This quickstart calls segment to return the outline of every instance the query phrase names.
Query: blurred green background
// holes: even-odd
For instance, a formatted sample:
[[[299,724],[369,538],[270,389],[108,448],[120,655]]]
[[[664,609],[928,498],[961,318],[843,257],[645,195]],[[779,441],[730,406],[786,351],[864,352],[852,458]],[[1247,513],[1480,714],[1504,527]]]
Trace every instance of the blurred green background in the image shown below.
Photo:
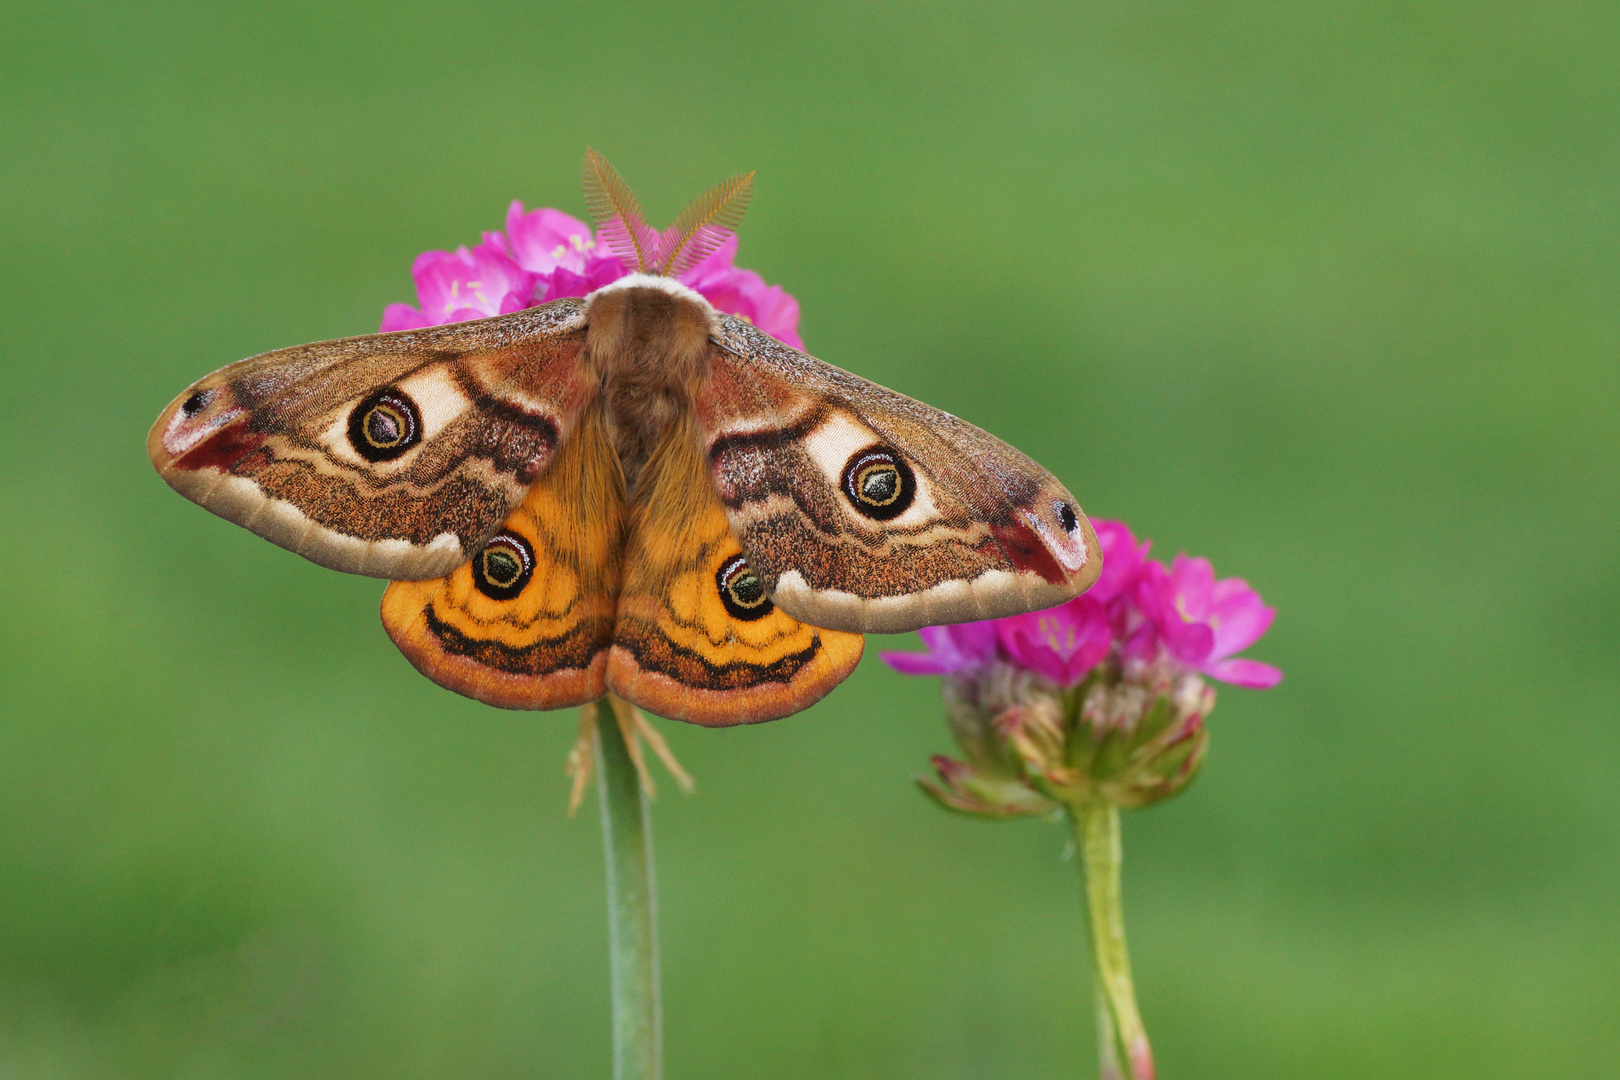
[[[606,153],[660,222],[721,176],[759,170],[739,260],[795,293],[812,352],[996,431],[1061,475],[1089,510],[1249,579],[1281,613],[1255,655],[1287,670],[1276,692],[1223,691],[1205,775],[1180,799],[1126,818],[1127,904],[1140,996],[1165,1078],[1620,1076],[1620,633],[1620,363],[1620,29],[1613,4],[1503,2],[625,5],[96,4],[67,2],[0,9],[0,461],[0,1077],[589,1077],[609,1071],[601,838],[593,815],[563,816],[574,715],[501,713],[443,692],[413,673],[377,626],[378,582],[326,572],[198,509],[163,486],[142,451],[148,423],[187,382],[226,362],[273,347],[373,330],[386,302],[412,299],[411,258],[500,228],[509,199],[582,213],[578,162],[587,143]],[[892,676],[874,658],[805,715],[740,732],[663,725],[700,790],[657,803],[670,1077],[1050,1079],[1093,1075],[1090,1002],[1075,875],[1055,826],[949,818],[909,785],[946,739],[933,681]]]

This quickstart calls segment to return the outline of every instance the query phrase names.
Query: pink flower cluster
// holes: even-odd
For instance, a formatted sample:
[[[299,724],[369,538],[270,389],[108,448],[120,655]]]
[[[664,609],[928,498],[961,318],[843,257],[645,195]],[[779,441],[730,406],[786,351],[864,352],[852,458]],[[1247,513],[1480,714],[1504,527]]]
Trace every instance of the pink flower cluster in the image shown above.
[[[998,620],[922,629],[926,653],[883,652],[883,661],[902,674],[951,675],[1001,660],[1044,677],[1066,689],[1077,685],[1111,654],[1121,662],[1169,663],[1244,688],[1269,688],[1281,681],[1282,671],[1270,665],[1233,655],[1255,643],[1267,630],[1276,614],[1242,578],[1216,579],[1209,560],[1178,555],[1169,567],[1147,557],[1151,544],[1138,542],[1127,526],[1117,521],[1092,520],[1105,558],[1101,575],[1088,592],[1060,606],[1047,610]]]
[[[412,267],[420,308],[397,302],[386,307],[380,330],[385,332],[426,327],[504,314],[564,297],[581,297],[632,272],[586,224],[556,209],[544,208],[525,213],[521,202],[514,201],[508,211],[506,233],[486,232],[480,245],[451,252],[427,251],[417,258]],[[779,286],[767,286],[759,274],[734,265],[738,238],[733,234],[707,259],[677,279],[705,297],[718,310],[745,318],[763,331],[796,349],[804,348],[798,333],[799,304]]]

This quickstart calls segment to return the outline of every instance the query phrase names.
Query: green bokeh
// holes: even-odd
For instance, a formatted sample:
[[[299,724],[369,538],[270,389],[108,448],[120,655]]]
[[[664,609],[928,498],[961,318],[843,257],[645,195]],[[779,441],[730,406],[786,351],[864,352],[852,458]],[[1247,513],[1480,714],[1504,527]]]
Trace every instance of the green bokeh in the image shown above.
[[[376,625],[377,582],[328,573],[199,510],[160,483],[141,450],[147,425],[174,393],[212,367],[268,348],[373,329],[385,303],[411,298],[410,259],[500,227],[510,198],[581,211],[577,164],[587,143],[611,157],[660,221],[718,177],[758,169],[741,259],[802,300],[804,337],[818,355],[982,424],[1041,459],[1096,513],[1251,580],[1281,613],[1257,654],[1289,673],[1276,692],[1223,691],[1205,774],[1183,798],[1127,818],[1127,899],[1142,1005],[1167,1079],[1620,1076],[1620,571],[1620,37],[1612,4],[1455,2],[1115,3],[1072,4],[464,5],[10,5],[0,8],[0,451],[0,1074],[19,1077],[585,1077],[607,1073],[608,1023],[601,857],[595,820],[562,816],[574,716],[500,713],[442,692],[413,673]],[[821,704],[788,721],[730,733],[663,725],[700,791],[657,803],[670,1076],[1040,1080],[1091,1075],[1090,1003],[1074,872],[1046,823],[981,824],[940,814],[908,782],[947,741],[932,682],[895,677],[875,662]]]

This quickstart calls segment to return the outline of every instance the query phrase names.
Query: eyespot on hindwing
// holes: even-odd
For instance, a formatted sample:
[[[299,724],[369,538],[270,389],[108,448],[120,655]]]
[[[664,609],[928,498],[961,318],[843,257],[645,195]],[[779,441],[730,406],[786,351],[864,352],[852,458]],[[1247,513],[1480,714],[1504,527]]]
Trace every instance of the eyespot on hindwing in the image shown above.
[[[763,582],[748,565],[744,557],[738,553],[723,562],[716,575],[716,584],[723,606],[732,617],[744,621],[752,621],[762,618],[772,610],[774,605],[765,592]]]

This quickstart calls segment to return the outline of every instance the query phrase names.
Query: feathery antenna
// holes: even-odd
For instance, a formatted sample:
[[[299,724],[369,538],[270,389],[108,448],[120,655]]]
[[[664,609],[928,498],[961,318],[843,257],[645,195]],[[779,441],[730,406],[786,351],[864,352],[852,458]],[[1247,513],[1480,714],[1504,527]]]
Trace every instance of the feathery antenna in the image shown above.
[[[751,199],[753,171],[726,179],[691,202],[660,237],[659,272],[676,277],[701,263],[735,233]]]
[[[587,208],[597,223],[599,235],[623,262],[633,265],[638,272],[655,272],[661,237],[647,222],[630,188],[608,162],[593,149],[587,148],[584,161],[583,184]]]
[[[648,224],[629,186],[601,155],[589,147],[584,157],[583,184],[587,207],[598,227],[598,235],[624,263],[633,265],[637,272],[677,276],[704,262],[734,233],[751,200],[753,172],[728,178],[691,202],[668,229],[657,231]]]

